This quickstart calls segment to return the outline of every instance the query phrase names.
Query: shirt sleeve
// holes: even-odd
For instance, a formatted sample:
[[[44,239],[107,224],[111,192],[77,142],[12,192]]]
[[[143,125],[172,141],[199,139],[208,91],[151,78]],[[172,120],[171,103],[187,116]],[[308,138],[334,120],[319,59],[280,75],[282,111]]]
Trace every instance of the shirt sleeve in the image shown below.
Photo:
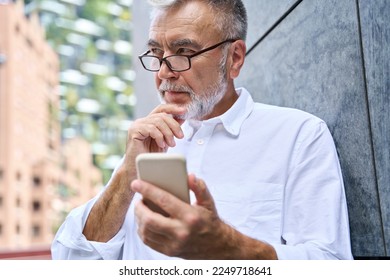
[[[310,120],[302,126],[293,156],[293,162],[285,188],[284,204],[283,211],[281,244],[273,244],[279,259],[352,259],[348,215],[345,193],[341,171],[337,154],[332,137],[325,123],[317,120]]]
[[[97,198],[95,198],[84,205],[72,210],[58,231],[52,244],[51,250],[53,259],[58,259],[79,260],[83,259],[88,260],[100,260],[98,259],[113,260],[120,259],[121,257],[124,240],[124,230],[122,229],[109,241],[105,243],[101,242],[90,241],[82,234],[84,226],[90,211]]]

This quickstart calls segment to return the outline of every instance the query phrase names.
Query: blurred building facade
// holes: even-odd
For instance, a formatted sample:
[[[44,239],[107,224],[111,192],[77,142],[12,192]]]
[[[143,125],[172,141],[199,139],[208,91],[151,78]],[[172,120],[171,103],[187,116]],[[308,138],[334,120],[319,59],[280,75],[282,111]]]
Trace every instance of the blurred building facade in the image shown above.
[[[0,4],[0,52],[1,56],[0,73],[0,251],[49,246],[60,221],[68,207],[75,207],[80,200],[86,200],[96,193],[102,183],[101,173],[93,166],[90,154],[91,147],[81,141],[75,140],[65,144],[66,149],[62,149],[59,115],[60,109],[59,80],[59,60],[57,55],[45,40],[45,32],[40,25],[37,17],[33,15],[28,20],[25,16],[23,2],[10,2]],[[64,185],[80,190],[65,197],[62,189]],[[70,164],[75,156],[79,164]],[[60,201],[71,204],[64,208]],[[65,169],[65,164],[71,168]]]
[[[124,152],[125,143],[129,122],[133,116],[133,108],[136,102],[132,84],[135,77],[132,67],[132,45],[131,41],[132,19],[131,7],[133,0],[24,0],[26,15],[37,14],[42,25],[46,30],[46,38],[49,43],[58,54],[60,61],[60,116],[62,125],[61,134],[63,139],[70,139],[74,137],[82,137],[92,144],[92,150],[94,157],[94,162],[104,173],[106,182],[114,167]]]
[[[56,226],[61,224],[68,213],[74,208],[84,203],[96,195],[99,191],[102,184],[102,175],[99,169],[93,164],[92,155],[92,145],[84,139],[79,137],[66,140],[62,148],[62,169],[58,193],[54,201],[53,207],[57,212],[62,214],[57,216]]]

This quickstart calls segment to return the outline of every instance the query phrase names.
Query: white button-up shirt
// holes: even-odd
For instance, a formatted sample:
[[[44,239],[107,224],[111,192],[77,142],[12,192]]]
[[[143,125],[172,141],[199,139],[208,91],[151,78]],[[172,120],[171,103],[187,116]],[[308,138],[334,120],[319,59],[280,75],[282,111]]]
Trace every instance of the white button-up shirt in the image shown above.
[[[247,236],[264,241],[274,246],[279,259],[352,259],[347,208],[342,176],[337,155],[331,135],[325,123],[315,116],[298,110],[254,103],[249,93],[240,87],[238,100],[228,111],[221,116],[204,121],[186,121],[182,127],[185,135],[184,139],[176,139],[177,146],[167,152],[183,154],[187,159],[187,170],[205,181],[215,201],[220,218]],[[134,214],[134,201],[132,202],[121,230],[108,243],[90,242],[81,234],[90,210],[97,198],[73,210],[59,230],[52,246],[52,254],[54,259],[170,259],[165,256],[144,245],[138,235]],[[138,193],[133,200],[142,199]]]

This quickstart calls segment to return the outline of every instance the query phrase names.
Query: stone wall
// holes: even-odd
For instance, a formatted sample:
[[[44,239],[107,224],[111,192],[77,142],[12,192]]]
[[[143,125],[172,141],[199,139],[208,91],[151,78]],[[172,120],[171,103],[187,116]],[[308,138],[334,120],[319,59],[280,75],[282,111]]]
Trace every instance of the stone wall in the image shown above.
[[[247,56],[245,65],[237,85],[246,86],[257,101],[278,105],[298,108],[313,113],[326,121],[333,135],[341,161],[348,202],[353,250],[354,256],[389,256],[390,249],[390,91],[389,55],[390,51],[390,31],[389,20],[385,16],[390,14],[390,2],[385,0],[338,0],[268,1],[264,0],[256,1],[246,0],[249,22],[248,49],[253,49]]]

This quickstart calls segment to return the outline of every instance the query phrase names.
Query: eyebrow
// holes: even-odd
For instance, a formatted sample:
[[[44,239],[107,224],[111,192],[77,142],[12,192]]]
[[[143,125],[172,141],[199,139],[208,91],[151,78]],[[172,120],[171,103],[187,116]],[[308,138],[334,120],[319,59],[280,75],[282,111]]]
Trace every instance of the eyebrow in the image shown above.
[[[187,39],[179,39],[174,41],[170,44],[172,48],[185,47],[192,47],[200,49],[201,47],[199,43],[194,41],[195,40]]]
[[[156,41],[152,39],[149,39],[147,45],[149,47],[161,47],[161,45]]]
[[[201,49],[201,45],[197,42],[193,40],[185,38],[186,39],[179,39],[174,41],[170,43],[170,47],[172,48],[187,47],[192,47],[196,48]],[[156,41],[152,39],[149,39],[148,42],[148,47],[157,47],[161,48],[161,44]]]

